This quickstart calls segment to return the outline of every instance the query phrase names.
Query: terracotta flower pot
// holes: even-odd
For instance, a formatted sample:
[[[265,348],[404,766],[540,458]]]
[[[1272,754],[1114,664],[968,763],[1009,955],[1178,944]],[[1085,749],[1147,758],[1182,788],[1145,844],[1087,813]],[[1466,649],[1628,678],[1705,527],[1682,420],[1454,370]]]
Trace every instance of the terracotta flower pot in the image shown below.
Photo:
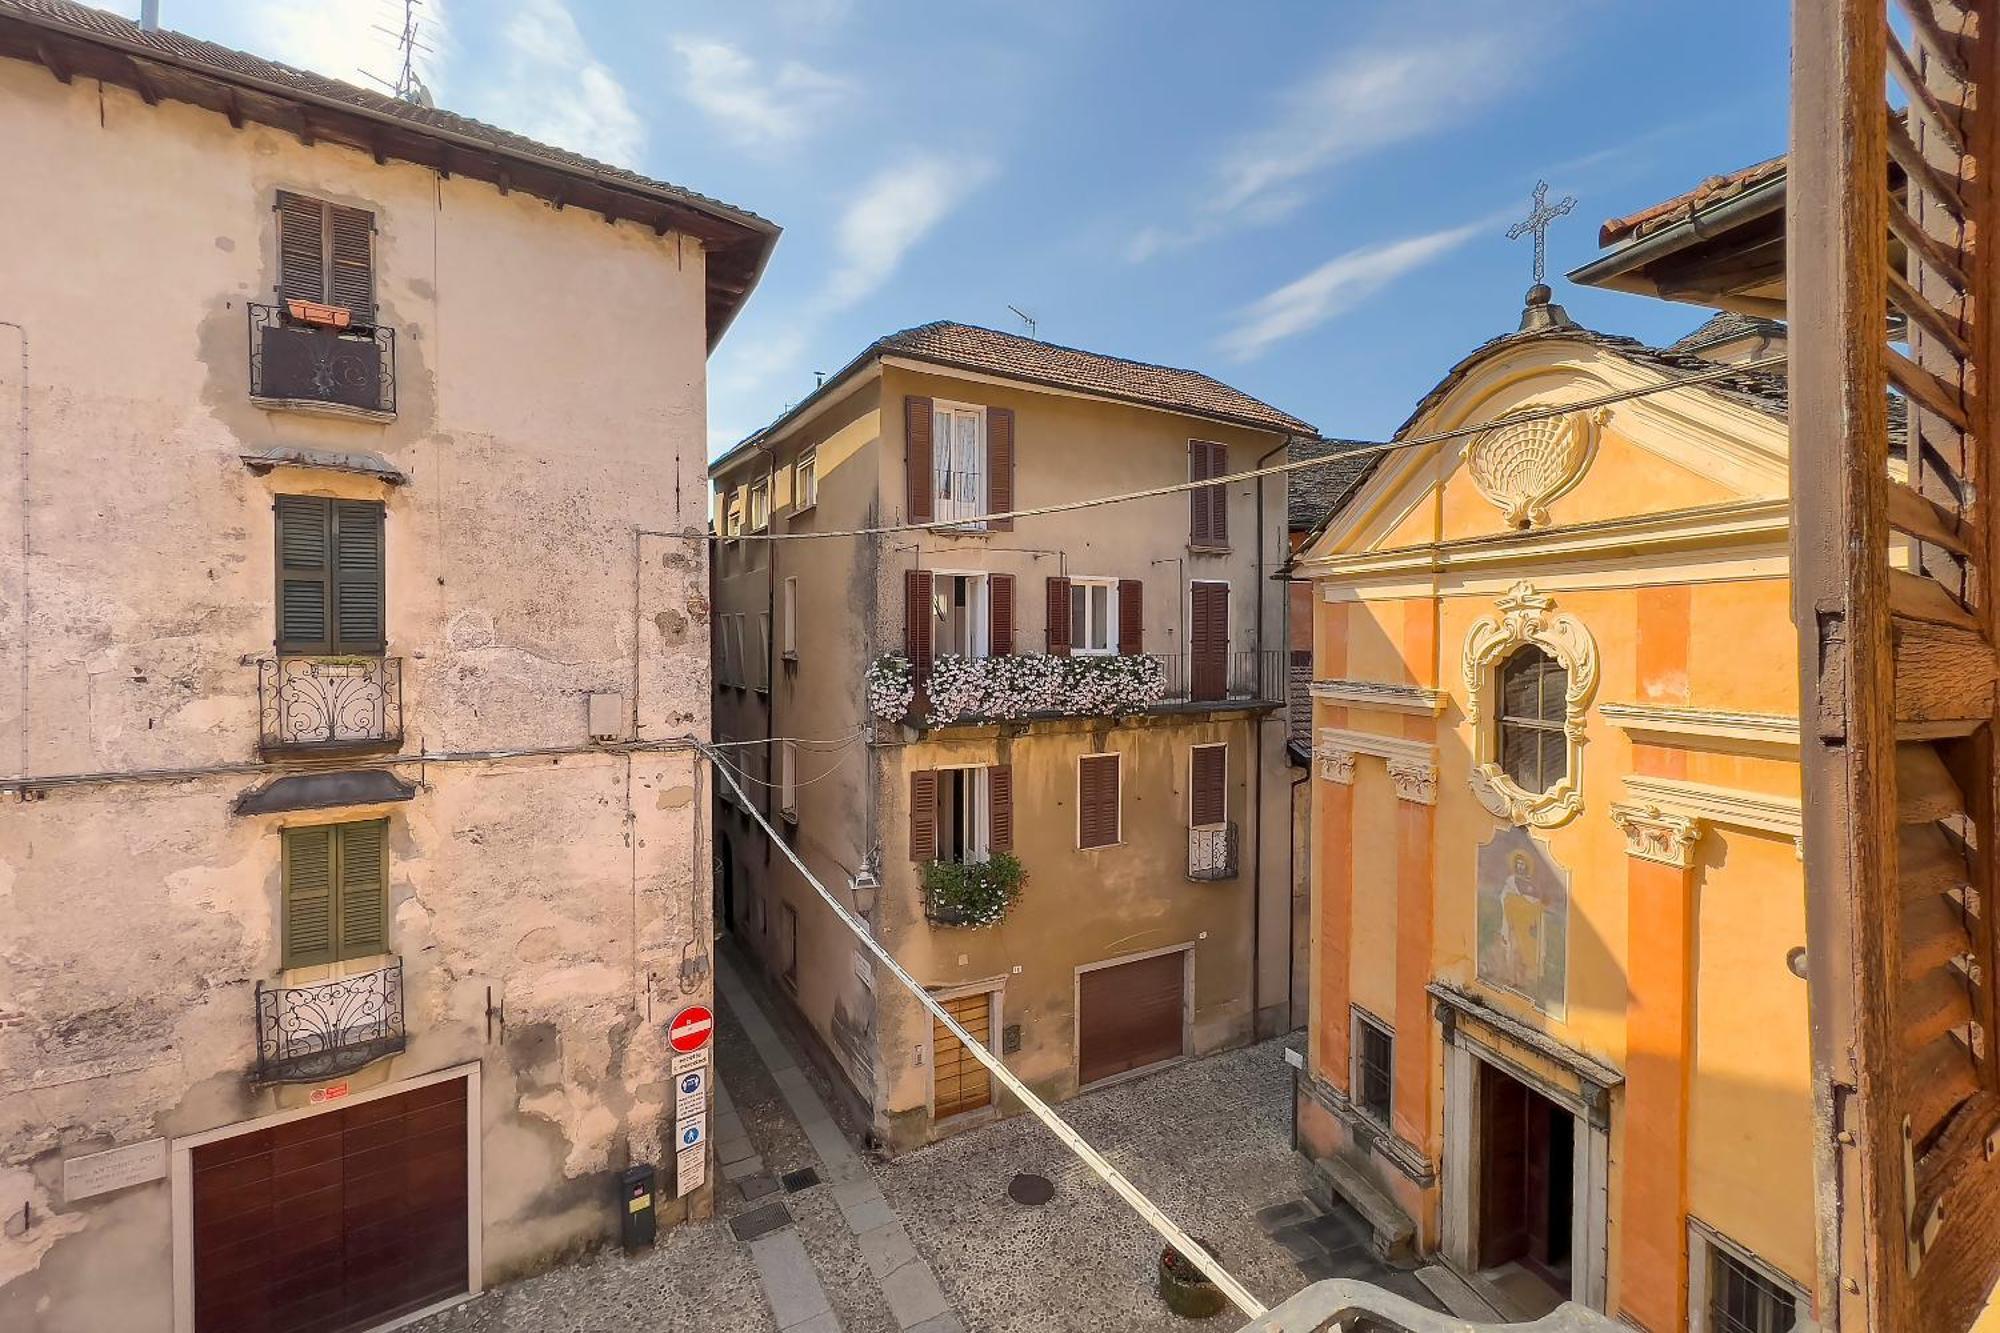
[[[351,324],[352,314],[349,309],[322,303],[300,300],[288,300],[287,305],[289,316],[298,322],[336,329],[345,329]]]
[[[1168,1247],[1161,1252],[1158,1266],[1160,1295],[1170,1310],[1178,1316],[1194,1319],[1213,1317],[1223,1311],[1227,1303],[1222,1291],[1174,1248]],[[1219,1250],[1212,1242],[1196,1237],[1196,1242],[1207,1255],[1219,1258]]]

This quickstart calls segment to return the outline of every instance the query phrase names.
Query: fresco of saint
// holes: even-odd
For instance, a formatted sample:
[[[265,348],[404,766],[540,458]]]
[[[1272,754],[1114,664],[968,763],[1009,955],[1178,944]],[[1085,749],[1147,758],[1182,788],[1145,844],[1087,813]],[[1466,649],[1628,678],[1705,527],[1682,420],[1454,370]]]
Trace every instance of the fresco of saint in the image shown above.
[[[1562,1018],[1566,1001],[1568,875],[1523,828],[1500,829],[1477,853],[1477,972],[1480,982],[1518,994],[1552,1017]]]

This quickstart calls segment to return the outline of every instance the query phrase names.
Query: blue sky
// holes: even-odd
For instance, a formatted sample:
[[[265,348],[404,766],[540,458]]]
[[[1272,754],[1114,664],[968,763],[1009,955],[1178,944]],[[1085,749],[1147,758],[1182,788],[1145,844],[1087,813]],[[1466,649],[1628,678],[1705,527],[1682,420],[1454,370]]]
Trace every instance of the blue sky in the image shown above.
[[[718,450],[766,421],[879,334],[939,317],[1019,330],[1009,303],[1033,314],[1046,340],[1207,371],[1339,435],[1382,438],[1471,346],[1513,327],[1530,274],[1529,243],[1504,238],[1539,175],[1579,206],[1550,233],[1550,276],[1570,314],[1591,327],[1667,342],[1701,320],[1693,308],[1570,287],[1559,275],[1596,254],[1597,224],[1784,149],[1788,8],[1776,0],[1421,0],[1208,4],[1163,0],[742,0],[732,5],[635,0],[425,0],[426,72],[440,104],[719,197],[774,219],[787,229],[766,277],[711,362],[711,447]],[[391,41],[373,26],[399,22],[401,0],[163,0],[165,25],[343,77],[394,71]]]

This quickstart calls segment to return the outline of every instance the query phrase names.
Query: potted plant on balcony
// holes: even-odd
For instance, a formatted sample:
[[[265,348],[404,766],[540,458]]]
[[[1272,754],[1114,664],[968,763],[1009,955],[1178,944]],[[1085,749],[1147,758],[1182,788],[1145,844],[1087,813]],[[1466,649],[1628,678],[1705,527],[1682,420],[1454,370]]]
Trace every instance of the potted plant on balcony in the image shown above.
[[[348,329],[352,321],[352,312],[347,308],[314,301],[291,299],[286,301],[287,313],[295,322],[338,330]]]
[[[1220,1313],[1227,1303],[1222,1291],[1176,1248],[1169,1246],[1162,1250],[1159,1261],[1159,1287],[1162,1298],[1172,1312],[1184,1318],[1208,1318]],[[1196,1237],[1194,1242],[1210,1257],[1219,1257],[1219,1251],[1212,1242]]]
[[[935,924],[968,927],[993,925],[1003,918],[1017,895],[1025,875],[1020,861],[1010,853],[996,852],[983,861],[965,862],[935,860],[925,863],[922,870],[926,917]]]
[[[909,659],[899,653],[887,653],[877,658],[865,671],[864,680],[869,710],[872,715],[885,721],[898,721],[907,715],[914,699],[914,673]]]

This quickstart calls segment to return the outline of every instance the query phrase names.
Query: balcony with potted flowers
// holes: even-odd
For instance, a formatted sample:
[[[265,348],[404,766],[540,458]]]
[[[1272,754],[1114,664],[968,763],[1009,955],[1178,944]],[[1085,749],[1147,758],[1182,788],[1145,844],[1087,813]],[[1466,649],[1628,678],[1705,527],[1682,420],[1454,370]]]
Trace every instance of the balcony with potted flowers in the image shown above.
[[[395,341],[393,328],[357,320],[349,308],[296,299],[278,305],[248,304],[250,398],[255,404],[268,409],[298,411],[380,422],[396,419]]]

